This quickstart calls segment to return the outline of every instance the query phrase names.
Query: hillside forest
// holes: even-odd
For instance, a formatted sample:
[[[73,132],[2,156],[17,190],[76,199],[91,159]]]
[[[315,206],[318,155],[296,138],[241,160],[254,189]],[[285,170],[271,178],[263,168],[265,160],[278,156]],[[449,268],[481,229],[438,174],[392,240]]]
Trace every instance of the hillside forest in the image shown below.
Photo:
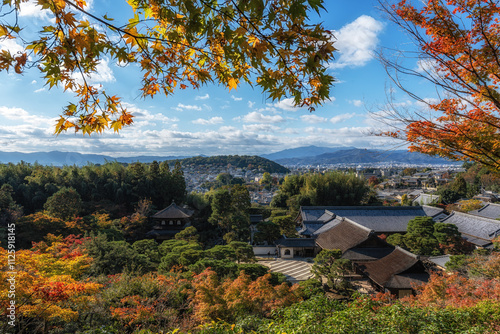
[[[295,237],[295,220],[299,205],[378,205],[368,181],[351,173],[333,172],[286,177],[277,183],[278,193],[269,207],[250,204],[249,188],[269,185],[221,184],[204,194],[186,192],[181,163],[121,164],[115,162],[99,165],[52,167],[26,163],[0,165],[0,209],[2,270],[0,279],[2,315],[0,325],[2,333],[329,333],[492,333],[500,329],[500,257],[496,250],[479,252],[463,249],[468,254],[456,256],[446,274],[433,273],[429,283],[417,288],[416,295],[397,300],[389,294],[363,294],[354,290],[341,277],[343,263],[336,256],[335,251],[319,253],[313,266],[314,278],[295,284],[288,283],[283,274],[269,272],[268,268],[258,263],[250,244],[250,214],[260,214],[264,221],[258,224],[253,242],[271,242],[283,235]],[[170,239],[159,243],[145,235],[153,226],[149,216],[173,203],[194,210],[193,223]],[[394,243],[423,254],[437,250],[445,253],[454,247],[442,248],[448,232],[441,227],[435,231],[424,221],[415,221],[412,229],[426,228],[426,238],[441,237],[430,249],[417,250],[418,240],[401,238]],[[15,233],[15,317],[11,312],[12,270],[8,268],[9,237]],[[324,284],[322,277],[332,281],[336,284]]]

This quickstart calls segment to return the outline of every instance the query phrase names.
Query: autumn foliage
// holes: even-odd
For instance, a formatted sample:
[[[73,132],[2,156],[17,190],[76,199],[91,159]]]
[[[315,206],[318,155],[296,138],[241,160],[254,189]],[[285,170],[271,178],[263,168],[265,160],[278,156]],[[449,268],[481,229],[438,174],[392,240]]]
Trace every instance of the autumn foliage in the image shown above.
[[[82,239],[71,235],[66,238],[50,236],[46,242],[41,242],[29,250],[20,250],[16,252],[16,297],[18,324],[18,329],[30,328],[34,333],[39,326],[46,327],[46,322],[55,321],[69,322],[74,320],[78,317],[77,304],[82,306],[93,301],[95,295],[101,288],[100,284],[87,280],[81,280],[80,277],[88,266],[91,260],[81,249]],[[8,291],[7,280],[11,271],[4,267],[0,273],[0,287],[4,292]],[[0,300],[1,308],[5,311],[9,301],[7,294],[3,293]],[[7,264],[7,250],[0,248],[0,256],[3,264]]]
[[[66,91],[74,92],[78,100],[68,105],[56,124],[56,133],[71,129],[87,134],[112,129],[116,131],[133,122],[133,115],[123,107],[121,98],[108,93],[98,85],[92,84],[92,78],[103,59],[110,59],[122,66],[135,64],[141,69],[142,79],[140,91],[143,97],[152,97],[159,93],[170,95],[177,89],[196,88],[209,83],[217,83],[231,90],[244,83],[256,83],[273,100],[285,97],[293,98],[295,105],[308,107],[312,110],[328,98],[333,79],[326,71],[326,64],[332,57],[334,50],[331,40],[331,33],[320,24],[311,24],[308,19],[309,13],[323,10],[322,1],[277,0],[265,1],[158,1],[134,0],[115,4],[133,13],[127,21],[114,23],[114,18],[103,15],[95,15],[89,12],[84,1],[66,1],[38,0],[37,4],[46,10],[54,21],[44,26],[37,36],[26,36],[18,21],[21,1],[4,1],[4,8],[10,7],[11,12],[3,16],[0,25],[0,38],[26,42],[24,50],[15,54],[6,49],[0,52],[0,71],[14,70],[19,75],[34,65],[40,70],[48,87],[60,86]]]
[[[194,289],[191,301],[194,316],[200,323],[212,321],[220,319],[227,321],[233,321],[242,316],[252,315],[269,316],[272,310],[280,307],[287,306],[297,302],[301,299],[298,285],[290,287],[285,283],[277,286],[272,286],[269,281],[270,275],[268,274],[260,277],[253,281],[243,271],[235,280],[227,279],[220,281],[215,272],[208,269],[194,277],[193,284]]]
[[[390,72],[395,69],[393,77],[397,85],[419,101],[427,105],[430,113],[419,111],[408,116],[394,105],[396,118],[404,123],[407,127],[385,134],[403,139],[410,143],[410,150],[432,155],[438,155],[456,160],[470,160],[478,162],[496,171],[500,171],[500,96],[499,92],[500,76],[500,20],[500,7],[498,1],[428,0],[421,7],[404,0],[392,6],[384,4],[385,11],[389,14],[392,20],[407,33],[419,49],[420,70],[414,70],[387,58],[382,59]],[[409,74],[426,79],[436,86],[440,94],[437,101],[419,97],[411,90],[405,87],[398,77],[400,73]]]

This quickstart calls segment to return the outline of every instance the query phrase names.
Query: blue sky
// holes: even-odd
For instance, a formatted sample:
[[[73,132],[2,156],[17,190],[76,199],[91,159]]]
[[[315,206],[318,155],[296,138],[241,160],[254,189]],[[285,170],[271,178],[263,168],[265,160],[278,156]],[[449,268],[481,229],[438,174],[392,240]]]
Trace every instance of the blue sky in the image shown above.
[[[391,83],[382,66],[375,57],[375,52],[382,48],[413,48],[405,35],[386,19],[379,9],[377,1],[367,0],[325,0],[327,10],[320,18],[326,28],[335,32],[337,53],[335,61],[329,64],[329,70],[337,80],[332,89],[332,100],[310,113],[305,109],[291,107],[290,99],[274,102],[267,100],[258,87],[241,86],[231,91],[219,86],[206,86],[198,90],[178,91],[168,98],[158,95],[152,100],[139,98],[140,76],[130,67],[120,68],[110,60],[103,60],[98,75],[93,77],[93,82],[105,85],[107,92],[122,97],[126,107],[135,114],[135,123],[118,134],[110,132],[100,135],[84,136],[70,132],[57,136],[53,135],[55,120],[67,103],[74,100],[73,95],[56,88],[48,90],[37,70],[29,70],[21,76],[11,73],[0,72],[0,151],[38,152],[54,150],[104,154],[115,156],[156,155],[187,155],[264,154],[291,148],[310,145],[334,147],[345,146],[378,149],[391,149],[402,143],[395,143],[386,138],[370,136],[369,132],[385,127],[371,116],[368,110],[375,111],[384,104],[387,90]],[[32,30],[51,19],[45,12],[28,3],[22,10],[21,24]],[[117,17],[116,8],[111,1],[95,1],[90,4],[91,11]],[[396,92],[397,103],[409,105],[413,103],[402,93]],[[15,50],[19,47],[11,41],[0,41],[0,47]]]

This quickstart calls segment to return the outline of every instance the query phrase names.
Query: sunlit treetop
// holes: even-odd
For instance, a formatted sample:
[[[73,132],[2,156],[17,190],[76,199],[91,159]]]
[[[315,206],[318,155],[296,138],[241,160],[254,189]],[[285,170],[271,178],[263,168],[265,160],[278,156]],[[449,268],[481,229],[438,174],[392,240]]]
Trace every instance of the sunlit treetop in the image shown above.
[[[323,9],[322,0],[165,0],[130,0],[123,6],[130,6],[133,13],[130,18],[99,16],[88,10],[84,1],[48,0],[36,0],[37,4],[50,12],[54,19],[42,28],[36,36],[29,36],[18,24],[17,18],[22,8],[20,0],[5,0],[0,8],[0,39],[13,39],[24,47],[23,51],[14,54],[7,50],[0,50],[0,70],[21,74],[28,69],[39,69],[49,89],[56,86],[75,93],[76,101],[66,106],[55,127],[56,135],[71,128],[84,134],[99,133],[109,128],[117,131],[133,122],[133,115],[122,106],[120,97],[108,93],[103,87],[92,85],[89,79],[103,59],[110,59],[123,66],[136,63],[142,71],[141,93],[143,97],[152,97],[159,93],[170,95],[177,89],[196,88],[206,84],[220,84],[231,90],[243,83],[259,86],[271,100],[292,97],[296,106],[306,106],[311,111],[328,99],[333,78],[327,74],[325,65],[332,59],[334,50],[331,33],[320,24],[309,24],[308,14],[319,14]]]

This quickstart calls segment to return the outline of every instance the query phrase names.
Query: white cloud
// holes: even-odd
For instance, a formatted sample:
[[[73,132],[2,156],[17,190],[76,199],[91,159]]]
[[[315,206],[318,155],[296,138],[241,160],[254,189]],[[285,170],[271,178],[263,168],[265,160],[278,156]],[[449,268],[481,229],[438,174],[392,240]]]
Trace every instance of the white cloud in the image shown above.
[[[16,54],[14,53],[23,52],[24,50],[24,48],[13,39],[3,39],[5,40],[0,40],[0,49],[5,50],[9,50],[12,55]]]
[[[197,96],[196,95],[195,100],[205,100],[210,98],[209,94],[208,93],[202,96]]]
[[[209,119],[204,119],[200,118],[196,120],[194,120],[191,122],[195,124],[206,125],[212,125],[219,124],[223,123],[223,118],[221,117],[213,117]]]
[[[232,126],[222,126],[219,128],[219,132],[223,133],[228,132],[233,132],[237,131],[237,128],[236,128]]]
[[[36,80],[32,80],[31,84],[36,84],[38,82]]]
[[[243,98],[234,96],[235,95],[231,95],[231,98],[235,101],[239,101],[243,100]]]
[[[34,91],[34,93],[39,93],[47,90],[45,89],[47,88],[43,87],[41,88],[40,88]]]
[[[286,98],[288,99],[284,99],[274,104],[275,107],[288,111],[296,111],[300,109],[300,108],[295,106],[294,103],[294,99],[292,98]]]
[[[302,122],[315,124],[316,123],[322,123],[327,122],[327,120],[326,118],[315,115],[301,115],[300,118]]]
[[[351,100],[348,102],[356,107],[361,107],[363,104],[364,103],[360,100]]]
[[[269,124],[274,123],[280,123],[285,121],[285,120],[282,116],[278,115],[270,116],[272,115],[263,115],[262,113],[256,112],[254,111],[249,113],[241,118],[242,117],[238,117],[237,119],[241,119],[243,122],[248,123],[265,123]]]
[[[179,111],[184,111],[188,110],[193,111],[201,111],[202,109],[200,106],[196,105],[185,105],[181,103],[178,103],[177,107],[175,107],[172,109]]]
[[[248,107],[251,109],[254,107],[255,103],[256,102],[248,101]]]
[[[52,14],[49,10],[45,9],[42,9],[42,7],[38,5],[35,1],[30,1],[26,2],[22,2],[20,5],[19,17],[31,17],[35,18],[39,20],[51,20],[53,19]]]
[[[249,125],[244,125],[243,128],[244,131],[253,132],[275,132],[279,130],[280,130],[280,128],[276,126],[269,124],[251,124]]]
[[[0,116],[5,117],[5,118],[25,125],[29,125],[29,127],[35,126],[40,127],[40,126],[54,125],[53,122],[55,122],[56,118],[50,118],[31,114],[27,111],[21,108],[15,107],[11,108],[4,106],[0,106]]]
[[[418,73],[428,73],[433,75],[437,75],[437,71],[438,65],[436,61],[431,59],[421,59],[417,61],[417,65],[415,69]]]
[[[355,116],[355,114],[353,113],[349,113],[347,114],[343,114],[332,117],[330,120],[331,123],[336,124],[347,120]]]
[[[102,83],[109,82],[115,82],[116,80],[112,70],[109,66],[109,59],[104,58],[97,64],[95,72],[90,74],[85,74],[85,78],[88,84],[93,85],[98,85]],[[73,72],[72,76],[78,84],[83,84],[82,74],[78,72]]]
[[[348,66],[352,67],[365,66],[374,56],[374,51],[379,41],[378,38],[378,34],[383,30],[383,24],[371,17],[366,15],[362,15],[352,22],[343,27],[338,31],[334,31],[335,40],[334,41],[334,46],[340,55],[335,62],[331,63],[330,67],[334,69],[344,68]]]
[[[142,109],[133,104],[127,103],[125,102],[121,104],[130,112],[134,115],[134,127],[140,127],[149,128],[155,126],[159,123],[166,124],[171,128],[173,127],[172,123],[175,123],[181,121],[176,117],[168,117],[161,113],[153,113],[146,109]]]
[[[109,66],[109,60],[107,59],[101,59],[100,63],[96,66],[96,73],[91,75],[90,78],[90,82],[93,84],[105,82],[114,82],[115,80],[112,69]]]

